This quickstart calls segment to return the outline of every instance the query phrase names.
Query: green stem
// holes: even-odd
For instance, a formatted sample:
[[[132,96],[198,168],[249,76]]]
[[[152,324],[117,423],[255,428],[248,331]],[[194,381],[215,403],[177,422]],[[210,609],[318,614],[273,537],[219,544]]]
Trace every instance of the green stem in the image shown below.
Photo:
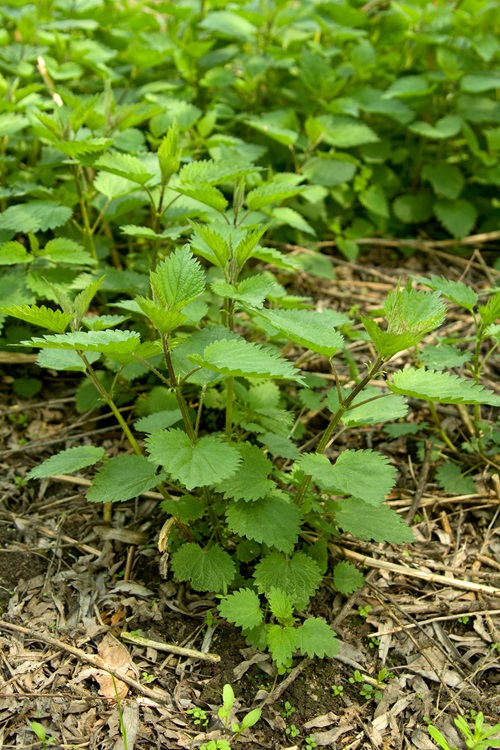
[[[234,387],[234,376],[230,376],[226,382],[226,404],[225,427],[225,436],[228,441],[231,439],[233,422],[233,409]]]
[[[72,169],[77,190],[84,228],[84,235],[87,248],[95,261],[98,261],[96,250],[93,237],[93,230],[89,218],[86,202],[84,198],[80,180],[79,167],[75,167]]]
[[[370,368],[366,376],[355,386],[347,397],[341,401],[337,410],[333,415],[329,423],[324,431],[316,450],[319,455],[324,453],[343,415],[349,408],[356,397],[368,384],[376,375],[383,365],[383,359],[379,356],[375,362]],[[298,489],[295,499],[295,503],[300,506],[303,501],[312,479],[311,475],[305,475]]]
[[[190,439],[194,443],[196,440],[196,434],[190,418],[188,407],[182,394],[182,388],[177,379],[174,370],[167,336],[162,336],[162,345],[170,380],[170,387],[174,390],[177,402],[182,415],[183,420],[186,431]]]
[[[435,424],[438,429],[439,434],[441,438],[447,446],[452,452],[457,452],[457,448],[453,444],[448,436],[442,427],[434,402],[428,402],[429,410],[433,420]]]

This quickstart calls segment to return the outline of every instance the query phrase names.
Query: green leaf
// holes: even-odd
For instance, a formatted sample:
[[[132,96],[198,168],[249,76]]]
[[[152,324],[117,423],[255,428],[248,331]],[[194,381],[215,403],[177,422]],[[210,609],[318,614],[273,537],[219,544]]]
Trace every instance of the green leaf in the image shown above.
[[[74,306],[76,322],[77,327],[80,324],[81,320],[87,313],[93,299],[100,287],[104,279],[104,276],[86,285],[86,288],[77,295],[74,300]]]
[[[249,259],[257,255],[257,250],[262,250],[258,243],[268,228],[264,226],[247,233],[245,237],[241,240],[238,243],[234,249],[234,256],[237,260],[238,263],[241,269]]]
[[[340,510],[335,513],[335,521],[342,530],[364,540],[373,540],[377,542],[386,542],[397,544],[415,541],[412,531],[396,512],[386,504],[376,506],[367,504],[358,498],[349,498],[338,503]]]
[[[389,459],[376,451],[368,450],[344,450],[337,458],[335,464],[331,464],[327,457],[319,454],[306,454],[299,460],[298,465],[306,475],[310,475],[319,486],[326,491],[349,495],[359,498],[372,505],[378,505],[384,502],[386,496],[391,490],[394,485],[397,472],[395,468],[389,464]]]
[[[33,256],[29,254],[24,246],[20,243],[16,241],[12,241],[2,244],[0,247],[0,265],[11,265],[29,263],[33,261]]]
[[[443,372],[436,372],[431,370],[411,368],[394,373],[393,382],[387,384],[393,392],[420,399],[432,401],[437,403],[458,404],[488,404],[494,406],[500,406],[500,396],[496,396],[492,391],[486,389],[470,380],[463,379],[458,376]]]
[[[106,462],[96,475],[87,494],[87,499],[91,502],[105,503],[110,502],[120,502],[134,498],[156,486],[161,480],[161,476],[156,476],[156,466],[150,462],[144,457],[136,455],[121,454]]]
[[[268,212],[273,220],[274,227],[283,225],[314,236],[316,233],[312,226],[311,226],[299,212],[289,207],[274,207]]]
[[[441,200],[436,202],[434,206],[434,211],[436,216],[445,229],[454,237],[460,239],[470,234],[477,220],[477,211],[473,204],[464,199],[454,201],[449,201]]]
[[[157,152],[163,184],[167,184],[171,176],[178,171],[180,166],[179,129],[176,122],[170,128],[160,144]]]
[[[257,170],[255,166],[243,160],[200,160],[191,162],[185,165],[180,171],[179,178],[182,183],[208,183],[212,185],[231,182]]]
[[[218,232],[203,225],[195,225],[195,231],[191,239],[191,245],[198,253],[218,267],[224,269],[231,255],[231,249],[229,244]]]
[[[366,388],[354,401],[351,407],[342,415],[342,423],[346,426],[350,427],[377,424],[398,419],[405,417],[408,411],[408,405],[403,397],[389,394],[381,395],[379,390]],[[376,399],[357,406],[357,403],[371,397]]]
[[[222,340],[235,340],[240,337],[231,330],[223,326],[211,326],[197,331],[187,338],[180,344],[175,347],[172,353],[172,359],[177,377],[183,378],[189,374],[194,368],[191,358],[192,354],[198,354],[201,356],[206,348],[212,343]],[[217,373],[209,369],[201,369],[190,375],[188,382],[203,386],[224,379],[224,376]]]
[[[270,626],[267,632],[267,644],[273,659],[278,667],[288,664],[292,658],[299,645],[298,630],[291,626],[283,627],[277,624]]]
[[[439,465],[436,471],[436,479],[440,487],[449,495],[465,495],[476,494],[477,490],[476,485],[472,478],[461,473],[460,468],[455,464],[447,462]]]
[[[262,308],[266,297],[275,287],[275,281],[269,277],[260,274],[247,278],[235,285],[222,281],[218,281],[211,284],[212,291],[217,295],[224,298],[229,298],[255,308]]]
[[[27,475],[26,479],[38,479],[55,476],[62,474],[69,474],[92,465],[101,460],[106,454],[103,448],[90,446],[79,446],[62,451],[46,460],[41,464],[30,471]]]
[[[197,297],[202,294],[205,288],[205,274],[200,264],[193,256],[187,246],[178,249],[156,267],[155,271],[151,273],[151,284],[156,304],[165,306],[169,309],[179,310]]]
[[[324,619],[309,616],[297,630],[297,645],[302,654],[314,658],[332,657],[339,652],[339,645],[338,641],[335,637],[335,633]]]
[[[303,378],[289,361],[281,358],[279,352],[271,348],[248,342],[242,338],[227,340],[220,340],[206,347],[203,353],[203,357],[194,353],[188,357],[193,363],[203,367],[226,375],[240,377],[271,377],[281,379],[288,379],[301,382]]]
[[[54,229],[65,224],[72,217],[72,209],[55,202],[49,201],[38,200],[8,207],[0,216],[0,230],[9,230],[13,232],[32,233]]]
[[[185,323],[187,319],[186,315],[176,310],[166,310],[152,300],[139,296],[134,299],[141,310],[149,319],[161,334],[166,335],[170,333]]]
[[[171,562],[172,568],[178,581],[190,581],[193,588],[198,591],[225,592],[233,580],[235,573],[235,565],[228,553],[216,545],[204,550],[197,544],[193,543],[185,543],[172,555]]]
[[[94,165],[96,169],[111,173],[131,181],[140,185],[144,185],[150,181],[154,176],[138,158],[132,155],[116,152],[108,152],[101,157]]]
[[[351,563],[347,561],[341,561],[335,565],[334,572],[334,584],[336,589],[341,593],[348,596],[358,590],[363,586],[365,580],[363,574]]]
[[[170,410],[162,410],[141,418],[134,423],[134,428],[139,431],[149,433],[153,433],[163,429],[167,429],[181,420],[182,416],[180,409],[172,409]]]
[[[427,220],[432,216],[433,206],[433,199],[432,194],[422,192],[403,195],[396,198],[393,203],[393,210],[396,217],[401,221],[405,223],[422,223]]]
[[[330,145],[339,148],[349,148],[377,142],[379,139],[376,133],[367,125],[358,121],[353,118],[326,114],[318,117],[316,121],[322,126],[323,130],[322,139]]]
[[[101,171],[96,176],[93,183],[94,189],[111,201],[130,194],[138,190],[137,183],[123,177],[107,172]]]
[[[168,514],[173,516],[186,524],[201,519],[205,515],[206,509],[206,505],[202,499],[191,495],[183,495],[177,499],[168,499],[163,501],[160,505],[161,510]]]
[[[486,304],[478,308],[479,313],[483,326],[488,326],[495,322],[500,316],[500,291],[489,298]]]
[[[275,485],[273,481],[267,478],[272,470],[272,463],[257,446],[246,442],[237,445],[236,447],[241,456],[242,460],[235,474],[221,485],[215,489],[224,494],[225,499],[231,498],[237,500],[254,501],[266,496]]]
[[[90,253],[79,244],[66,238],[56,238],[48,242],[41,253],[41,257],[45,258],[55,263],[60,263],[74,265],[93,265],[95,262]]]
[[[183,182],[170,185],[172,189],[181,194],[185,195],[213,208],[217,211],[222,212],[227,208],[228,202],[223,193],[216,187],[207,182],[199,182],[193,183]]]
[[[274,327],[284,336],[304,347],[329,358],[342,347],[344,340],[341,334],[333,328],[338,324],[334,312],[331,316],[328,310],[322,313],[304,310],[262,310],[258,315]]]
[[[471,287],[461,282],[454,281],[443,277],[439,277],[432,275],[429,279],[422,277],[417,277],[415,280],[421,284],[441,293],[445,297],[454,303],[461,306],[470,311],[472,311],[478,300],[478,296]]]
[[[290,625],[294,623],[293,612],[293,602],[287,594],[280,589],[273,587],[267,595],[268,602],[272,613],[281,625]]]
[[[248,588],[242,588],[223,598],[218,607],[218,609],[222,617],[240,627],[244,629],[252,629],[259,626],[263,620],[263,613],[260,604],[259,598],[255,592]]]
[[[298,551],[293,556],[286,556],[279,552],[274,552],[266,556],[256,565],[254,575],[255,583],[259,591],[267,595],[274,588],[282,589],[291,598],[298,609],[304,609],[321,583],[322,575],[316,562],[303,552]]]
[[[271,454],[278,457],[286,458],[290,460],[295,460],[299,458],[300,452],[298,448],[292,440],[284,436],[269,432],[266,432],[259,435],[257,439],[270,450]]]
[[[448,115],[438,120],[434,126],[427,122],[423,121],[419,121],[415,122],[408,127],[410,131],[426,138],[438,140],[444,140],[458,135],[462,127],[463,121],[461,117],[457,115]]]
[[[451,368],[460,367],[472,358],[472,353],[468,351],[463,351],[452,345],[441,344],[437,346],[434,344],[429,344],[422,348],[419,356],[422,363],[427,370],[436,370],[440,371]]]
[[[42,349],[39,353],[36,361],[38,366],[61,371],[65,371],[86,372],[86,367],[79,355],[74,351],[53,350],[49,349]],[[101,358],[99,353],[88,352],[87,357],[87,361],[91,364]],[[86,381],[86,385],[93,387],[89,381]]]
[[[416,75],[404,75],[394,81],[384,93],[384,98],[388,99],[397,98],[409,98],[426,96],[430,93],[431,89],[427,80],[425,77]]]
[[[461,80],[460,86],[463,91],[473,93],[478,93],[493,90],[500,88],[500,76],[495,72],[484,71],[486,72],[465,75]]]
[[[297,541],[301,528],[301,513],[297,506],[283,493],[276,491],[263,498],[251,502],[237,501],[231,503],[226,512],[227,524],[233,532],[245,538],[253,540],[287,553],[291,553]]]
[[[292,183],[288,184],[285,182],[278,181],[267,183],[260,186],[248,193],[246,200],[248,208],[252,211],[256,211],[274,203],[280,203],[284,200],[301,192],[303,188]]]
[[[89,315],[82,318],[81,323],[90,330],[99,331],[114,327],[121,324],[127,320],[129,316],[119,315]]]
[[[211,34],[232,40],[237,39],[243,42],[252,42],[257,34],[257,27],[252,23],[238,13],[227,10],[217,10],[208,13],[199,24],[200,27],[211,32]]]
[[[373,213],[384,218],[389,218],[389,208],[386,196],[383,188],[379,185],[374,184],[367,188],[366,190],[359,194],[359,200],[363,206]]]
[[[425,164],[422,173],[422,178],[430,181],[435,193],[444,198],[451,200],[456,200],[461,193],[465,185],[465,180],[461,171],[457,166],[446,164]]]
[[[82,351],[99,352],[108,356],[132,354],[140,345],[140,335],[134,331],[107,330],[105,331],[73,332],[62,334],[47,335],[42,338],[35,337],[28,341],[22,343],[41,348]]]
[[[356,163],[341,160],[333,158],[316,156],[305,163],[302,168],[302,171],[310,182],[315,185],[320,185],[328,187],[332,187],[350,181],[355,175],[357,168]]]
[[[0,313],[6,315],[20,319],[33,325],[36,325],[57,333],[63,333],[71,322],[72,314],[62,312],[61,310],[52,310],[44,306],[28,305],[13,305],[11,306],[0,306]]]
[[[171,476],[176,480],[181,481],[186,488],[190,490],[196,487],[218,484],[235,474],[241,461],[241,456],[235,447],[229,445],[217,435],[204,436],[193,445],[187,434],[180,429],[170,429],[151,433],[145,441],[151,460],[158,464],[163,465]]]

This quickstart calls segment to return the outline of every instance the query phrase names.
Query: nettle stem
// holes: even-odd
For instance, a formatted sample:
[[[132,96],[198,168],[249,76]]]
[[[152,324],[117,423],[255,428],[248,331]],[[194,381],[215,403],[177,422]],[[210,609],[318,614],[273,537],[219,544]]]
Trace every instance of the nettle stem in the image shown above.
[[[93,230],[90,221],[86,202],[83,193],[80,177],[80,168],[76,167],[72,168],[78,195],[83,224],[83,231],[86,246],[93,258],[97,263],[98,259],[94,241]]]
[[[328,446],[343,415],[347,411],[358,394],[363,390],[382,368],[383,362],[382,358],[378,357],[374,364],[370,368],[366,376],[356,385],[345,399],[341,399],[337,409],[323,433],[315,452],[319,454],[323,454]],[[305,475],[298,489],[295,499],[295,503],[300,506],[302,504],[312,479],[311,475]]]
[[[193,444],[196,441],[197,437],[191,421],[187,404],[182,393],[182,386],[177,379],[175,373],[172,361],[170,347],[169,348],[168,336],[162,336],[162,346],[169,375],[170,385],[175,394],[178,405],[182,415],[184,425],[187,433]]]

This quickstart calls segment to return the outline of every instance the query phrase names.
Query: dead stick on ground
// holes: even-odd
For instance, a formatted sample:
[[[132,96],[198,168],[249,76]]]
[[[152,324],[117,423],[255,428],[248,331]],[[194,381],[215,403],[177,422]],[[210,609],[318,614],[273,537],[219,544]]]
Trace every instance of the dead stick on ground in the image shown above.
[[[421,472],[410,508],[405,519],[408,524],[411,524],[417,511],[427,485],[430,468],[432,453],[432,449],[433,445],[430,440],[425,441],[424,458],[421,470]]]
[[[140,646],[149,647],[157,650],[166,652],[181,656],[189,657],[216,663],[220,662],[221,658],[218,654],[206,653],[193,649],[165,643],[135,635],[123,630],[120,636],[124,641]]]
[[[172,706],[172,700],[170,695],[165,691],[158,689],[151,689],[125,674],[119,672],[106,663],[101,657],[92,654],[88,654],[83,650],[65,643],[62,641],[44,633],[36,632],[28,628],[16,625],[0,620],[0,630],[2,629],[20,633],[27,636],[34,641],[45,643],[58,649],[63,650],[71,654],[83,662],[91,665],[98,669],[106,671],[118,680],[122,681],[143,695],[158,703],[168,706]]]
[[[331,545],[332,551],[336,554],[343,554],[345,557],[368,567],[381,569],[385,569],[404,576],[423,579],[429,582],[443,584],[450,587],[479,592],[496,597],[500,596],[500,588],[493,587],[477,583],[455,578],[451,578],[421,570],[392,563],[379,559],[375,559],[335,545]]]

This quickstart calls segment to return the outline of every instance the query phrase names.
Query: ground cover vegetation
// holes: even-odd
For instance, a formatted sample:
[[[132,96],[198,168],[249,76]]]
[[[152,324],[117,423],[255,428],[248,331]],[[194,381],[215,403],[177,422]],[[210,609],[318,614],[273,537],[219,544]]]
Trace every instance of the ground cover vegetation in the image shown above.
[[[269,652],[281,674],[290,668],[295,653],[319,658],[337,653],[336,635],[322,617],[302,616],[326,575],[347,596],[363,585],[364,575],[347,560],[332,566],[332,545],[343,535],[398,545],[414,541],[413,532],[385,501],[398,475],[385,453],[372,448],[338,450],[339,438],[370,425],[384,425],[387,440],[413,434],[432,447],[439,484],[447,492],[470,492],[469,470],[495,461],[500,443],[499,398],[483,381],[500,339],[500,292],[492,283],[479,295],[464,283],[435,275],[398,283],[372,315],[315,309],[314,300],[290,290],[296,273],[330,279],[334,272],[328,255],[297,249],[332,241],[346,260],[356,260],[367,238],[424,236],[458,241],[473,232],[496,234],[500,215],[495,193],[500,182],[500,106],[497,102],[500,10],[497,5],[471,0],[458,5],[260,2],[123,3],[63,2],[6,2],[0,12],[6,22],[0,36],[1,137],[0,294],[3,349],[38,350],[37,364],[52,371],[83,373],[76,397],[80,413],[105,405],[112,411],[125,436],[124,451],[111,457],[100,445],[75,446],[52,456],[28,473],[33,480],[85,470],[93,478],[86,499],[103,505],[108,518],[114,505],[154,489],[161,494],[165,521],[158,535],[164,570],[196,590],[218,594],[218,614],[241,629],[249,644]],[[436,409],[440,404],[457,404],[470,437],[457,447]],[[443,328],[450,304],[470,320],[469,335],[453,337]],[[17,394],[30,398],[41,386],[38,377],[17,380]],[[427,401],[431,422],[412,420],[410,405]],[[322,425],[312,436],[302,418],[307,411],[322,415]],[[330,380],[312,371],[317,362],[328,363]],[[121,412],[126,405],[134,407],[132,424]],[[233,730],[236,735],[253,725],[244,721]]]

